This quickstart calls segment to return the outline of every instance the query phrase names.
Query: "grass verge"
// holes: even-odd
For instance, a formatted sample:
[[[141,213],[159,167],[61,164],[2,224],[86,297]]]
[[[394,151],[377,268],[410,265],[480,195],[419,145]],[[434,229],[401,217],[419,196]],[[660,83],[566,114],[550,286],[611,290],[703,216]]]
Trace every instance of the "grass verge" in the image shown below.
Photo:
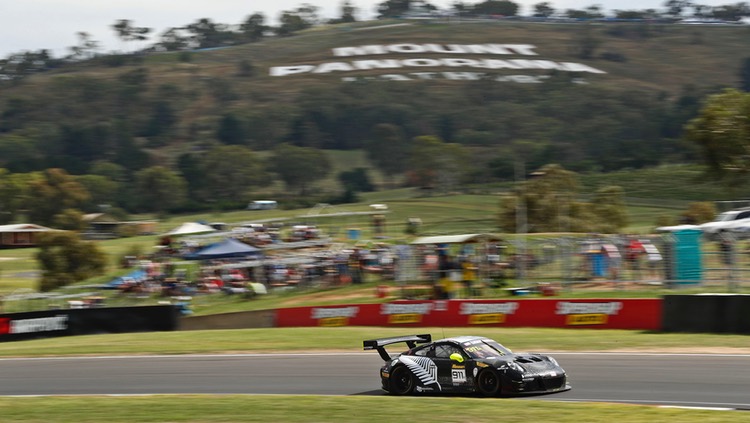
[[[606,421],[629,422],[649,422],[658,421],[701,422],[750,421],[750,416],[734,412],[703,410],[666,409],[649,406],[564,403],[507,399],[488,399],[455,397],[423,398],[366,397],[362,396],[291,396],[191,395],[185,396],[156,395],[140,397],[89,397],[0,398],[3,421],[24,422],[157,422],[328,422],[334,421],[357,422],[421,421],[460,422],[497,422],[500,417],[505,422],[552,421],[560,423]]]

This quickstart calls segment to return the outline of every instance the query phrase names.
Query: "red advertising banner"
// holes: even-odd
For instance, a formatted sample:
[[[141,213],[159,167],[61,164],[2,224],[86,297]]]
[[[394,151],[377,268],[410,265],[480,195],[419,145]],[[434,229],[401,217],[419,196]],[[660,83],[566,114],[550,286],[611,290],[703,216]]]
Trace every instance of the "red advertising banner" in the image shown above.
[[[662,312],[662,299],[577,299],[573,300],[551,299],[534,299],[510,300],[446,300],[424,301],[398,301],[390,303],[289,308],[276,310],[276,327],[313,326],[405,326],[468,327],[472,326],[586,328],[651,330],[661,330]]]

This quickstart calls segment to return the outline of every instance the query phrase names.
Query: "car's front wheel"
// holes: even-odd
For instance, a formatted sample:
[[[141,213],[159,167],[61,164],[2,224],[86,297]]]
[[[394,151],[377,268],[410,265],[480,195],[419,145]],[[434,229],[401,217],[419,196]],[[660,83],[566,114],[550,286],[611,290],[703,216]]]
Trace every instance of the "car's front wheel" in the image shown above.
[[[477,387],[477,391],[483,396],[489,397],[498,395],[500,391],[500,378],[497,372],[493,370],[489,369],[483,369],[477,376],[476,381]]]
[[[415,380],[413,375],[409,369],[405,366],[401,365],[396,367],[391,371],[390,380],[390,387],[389,392],[394,395],[407,395],[413,392],[415,385]]]

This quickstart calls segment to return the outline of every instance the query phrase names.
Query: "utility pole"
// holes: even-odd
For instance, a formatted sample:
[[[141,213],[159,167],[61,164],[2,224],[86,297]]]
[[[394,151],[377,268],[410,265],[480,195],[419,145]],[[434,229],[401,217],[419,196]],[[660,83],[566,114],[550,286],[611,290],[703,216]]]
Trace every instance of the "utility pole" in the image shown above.
[[[526,274],[526,249],[527,215],[525,197],[523,192],[520,188],[516,208],[516,233],[518,237],[518,242],[517,263],[518,267],[517,274],[519,283],[523,284]],[[523,160],[516,160],[515,173],[516,184],[521,187],[525,179],[525,164]]]

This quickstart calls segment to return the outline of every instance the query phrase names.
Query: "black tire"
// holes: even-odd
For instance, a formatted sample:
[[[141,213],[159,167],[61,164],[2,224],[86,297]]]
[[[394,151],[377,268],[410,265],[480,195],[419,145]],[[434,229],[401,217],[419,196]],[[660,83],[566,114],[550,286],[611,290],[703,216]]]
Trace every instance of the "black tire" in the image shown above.
[[[476,380],[477,390],[480,395],[487,397],[497,396],[500,393],[501,381],[499,374],[495,371],[490,369],[483,369],[477,376]]]
[[[390,394],[399,396],[411,394],[413,392],[415,385],[415,379],[412,373],[406,366],[401,365],[394,368],[391,372],[389,383],[389,392]]]

